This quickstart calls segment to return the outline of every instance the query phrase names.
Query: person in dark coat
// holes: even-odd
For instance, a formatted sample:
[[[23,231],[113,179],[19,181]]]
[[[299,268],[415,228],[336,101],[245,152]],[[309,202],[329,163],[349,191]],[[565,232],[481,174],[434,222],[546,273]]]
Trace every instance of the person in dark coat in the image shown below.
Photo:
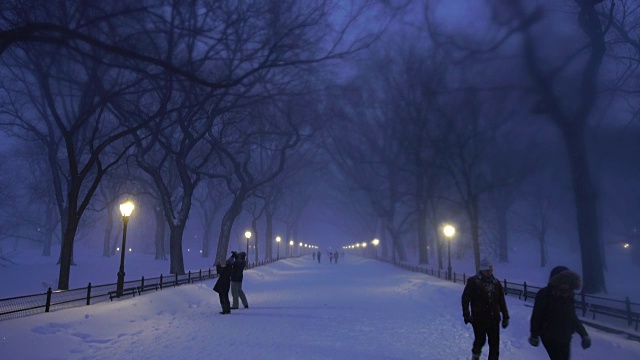
[[[318,263],[321,263],[321,253],[319,250],[317,253],[317,257]]]
[[[335,265],[336,263],[337,265],[339,257],[339,253],[336,251],[334,254]]]
[[[238,253],[232,252],[232,256],[233,260],[231,266],[231,273],[230,277],[231,283],[231,289],[233,301],[231,309],[238,309],[239,304],[238,299],[239,297],[242,302],[244,308],[249,308],[248,302],[242,287],[243,275],[243,271],[246,265],[246,253],[242,252]]]
[[[557,266],[551,271],[548,285],[537,292],[530,323],[530,332],[529,343],[533,346],[539,346],[540,338],[551,360],[568,360],[570,356],[570,347],[572,335],[575,331],[582,337],[581,345],[584,350],[591,346],[591,340],[585,328],[575,313],[574,302],[574,290],[581,288],[581,280],[579,275],[564,266]]]
[[[481,351],[488,337],[489,349],[488,360],[497,360],[499,357],[499,337],[501,316],[502,314],[502,328],[506,328],[509,323],[509,314],[506,304],[504,291],[502,285],[493,275],[493,265],[487,260],[481,260],[478,274],[468,279],[462,295],[462,303],[463,317],[465,324],[471,323],[474,331],[474,340],[472,348],[472,360],[476,360],[480,358]]]
[[[216,263],[216,270],[218,275],[218,279],[214,285],[213,290],[219,294],[220,303],[222,308],[221,314],[230,314],[230,302],[228,297],[230,288],[231,276],[231,267],[232,257],[230,257],[223,266],[219,260]]]

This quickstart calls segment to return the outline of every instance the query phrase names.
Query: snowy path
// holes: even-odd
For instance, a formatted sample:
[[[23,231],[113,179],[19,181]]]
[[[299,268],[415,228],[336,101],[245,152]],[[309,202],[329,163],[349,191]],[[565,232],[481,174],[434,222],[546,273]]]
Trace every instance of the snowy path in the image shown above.
[[[318,264],[309,258],[289,259],[247,271],[244,286],[251,308],[232,311],[231,315],[219,315],[220,308],[216,294],[212,292],[213,281],[150,293],[130,299],[0,322],[0,353],[3,359],[216,359],[223,358],[256,359],[469,359],[472,334],[470,326],[465,326],[461,320],[460,299],[462,285],[439,280],[425,275],[407,272],[374,260],[347,257],[338,264]],[[545,359],[543,348],[533,348],[526,343],[530,310],[515,298],[507,298],[512,318],[511,326],[502,332],[501,359]],[[572,349],[575,359],[640,359],[640,343],[635,342],[588,328],[594,341],[593,347],[586,351],[580,350],[576,338]]]

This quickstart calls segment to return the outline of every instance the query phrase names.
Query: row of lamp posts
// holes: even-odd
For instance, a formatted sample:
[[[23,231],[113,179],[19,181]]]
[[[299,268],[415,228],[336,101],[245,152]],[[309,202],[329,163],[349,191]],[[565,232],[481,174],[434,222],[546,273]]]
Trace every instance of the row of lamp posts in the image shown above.
[[[120,205],[120,210],[123,217],[123,231],[119,272],[118,270],[117,276],[116,295],[119,297],[123,295],[124,289],[125,267],[124,268],[125,260],[127,227],[129,219],[134,209],[134,203],[128,200],[121,204]],[[246,247],[247,259],[249,254],[249,242],[252,235],[251,231],[246,231],[244,235],[247,241]],[[278,244],[277,257],[279,260],[279,246],[281,239],[279,236],[275,238]],[[291,247],[291,256],[293,256],[293,239],[289,243]]]
[[[123,219],[123,232],[120,263],[119,271],[117,275],[117,282],[116,293],[118,297],[122,296],[124,288],[124,282],[125,274],[124,263],[126,244],[126,235],[128,222],[134,208],[134,204],[130,201],[126,201],[120,205],[120,209]],[[451,280],[452,271],[451,262],[451,241],[456,231],[455,227],[449,224],[445,224],[443,227],[443,232],[447,239],[448,249],[447,279]],[[244,235],[247,241],[246,247],[247,259],[249,255],[249,242],[252,235],[251,231],[246,231]],[[377,247],[380,241],[376,238],[371,241],[374,246],[375,252],[375,256],[377,259]],[[277,248],[277,259],[279,259],[279,251],[281,239],[279,235],[275,239],[278,245]],[[293,256],[293,250],[294,240],[289,240],[290,250],[290,256]],[[364,242],[362,244],[359,243],[354,246],[359,248],[361,244],[364,249],[368,243]],[[301,248],[304,243],[300,243]],[[347,247],[354,247],[353,245]]]
[[[452,271],[451,260],[451,244],[454,234],[455,236],[456,231],[455,227],[449,224],[445,224],[442,229],[444,234],[447,239],[448,256],[447,275],[447,279],[451,280]],[[367,245],[366,241],[362,243],[358,243],[354,245],[346,246],[342,248],[358,248],[362,247],[364,249]],[[371,242],[374,246],[375,251],[374,252],[376,259],[377,257],[377,247],[380,242],[376,237]]]

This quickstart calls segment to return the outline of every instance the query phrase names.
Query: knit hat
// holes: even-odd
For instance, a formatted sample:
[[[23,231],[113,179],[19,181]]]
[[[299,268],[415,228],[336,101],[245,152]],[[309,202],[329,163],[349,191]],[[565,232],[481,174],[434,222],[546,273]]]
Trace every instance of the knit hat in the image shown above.
[[[493,271],[493,265],[488,259],[484,259],[480,261],[479,270],[481,271]]]

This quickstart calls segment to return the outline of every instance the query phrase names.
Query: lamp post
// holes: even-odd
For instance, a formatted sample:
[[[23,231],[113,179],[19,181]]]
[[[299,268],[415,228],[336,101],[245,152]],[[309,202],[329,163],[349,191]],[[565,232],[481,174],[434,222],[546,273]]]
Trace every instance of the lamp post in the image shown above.
[[[293,247],[294,243],[293,240],[291,240],[289,241],[290,249],[290,256],[288,257],[293,257]]]
[[[379,243],[379,240],[376,238],[375,237],[372,241],[372,243],[374,246],[375,257],[377,260],[377,247]]]
[[[447,275],[447,279],[451,281],[451,274],[452,270],[451,265],[451,256],[450,247],[452,239],[455,234],[455,229],[452,225],[446,224],[443,229],[443,234],[447,237],[448,247],[448,260]]]
[[[279,260],[279,250],[281,239],[281,237],[277,236],[275,240],[276,240],[277,244],[277,260]]]
[[[124,288],[124,279],[125,275],[124,264],[126,244],[126,238],[127,226],[129,218],[134,208],[134,205],[130,200],[120,204],[120,210],[123,217],[123,232],[120,263],[119,271],[117,275],[117,283],[116,294],[118,297],[122,296]]]
[[[298,256],[302,255],[301,254],[303,244],[301,241],[299,244]]]
[[[244,234],[244,235],[246,239],[246,251],[247,257],[246,255],[247,262],[249,258],[249,242],[252,235],[253,234],[249,231],[246,231]]]

